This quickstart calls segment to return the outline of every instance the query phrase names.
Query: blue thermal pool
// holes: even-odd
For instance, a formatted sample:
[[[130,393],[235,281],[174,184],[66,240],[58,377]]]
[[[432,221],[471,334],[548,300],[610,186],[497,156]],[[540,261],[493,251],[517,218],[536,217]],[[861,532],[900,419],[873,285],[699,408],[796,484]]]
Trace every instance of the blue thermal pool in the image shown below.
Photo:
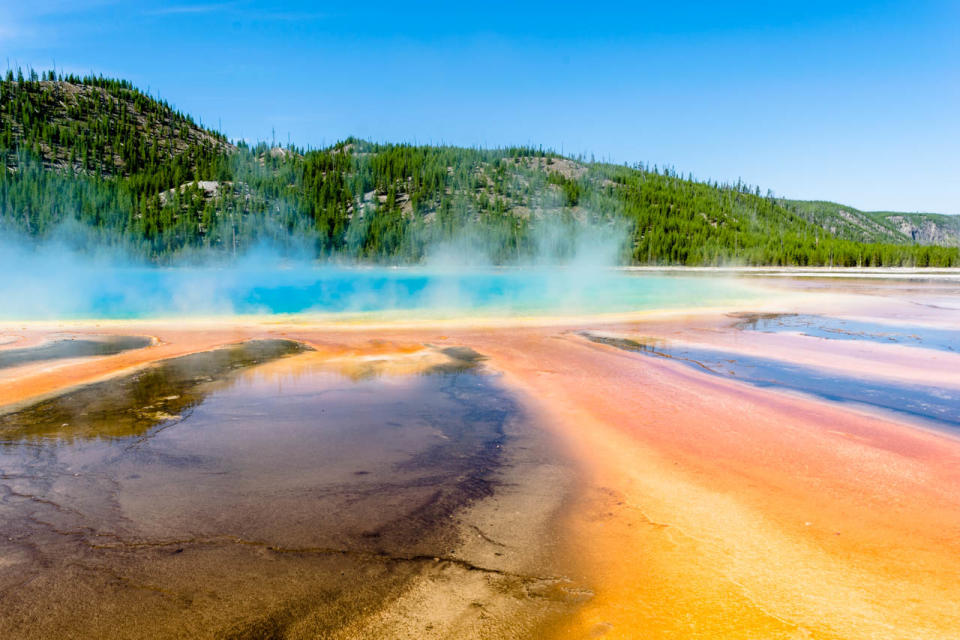
[[[351,268],[329,266],[286,268],[95,268],[26,275],[0,283],[0,296],[7,301],[0,311],[0,319],[83,318],[129,318],[250,314],[315,314],[405,312],[452,315],[484,313],[494,315],[618,313],[651,309],[720,305],[757,296],[748,286],[731,279],[638,274],[610,269],[536,268],[439,271],[409,268]]]

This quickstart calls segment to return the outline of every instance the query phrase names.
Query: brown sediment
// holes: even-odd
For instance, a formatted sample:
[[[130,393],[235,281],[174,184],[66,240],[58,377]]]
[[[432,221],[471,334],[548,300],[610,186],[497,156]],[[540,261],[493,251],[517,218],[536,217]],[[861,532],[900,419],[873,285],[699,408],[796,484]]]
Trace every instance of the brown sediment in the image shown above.
[[[165,360],[140,370],[120,380],[103,380],[32,403],[28,407],[0,414],[0,438],[7,442],[18,442],[55,439],[62,442],[100,438],[127,438],[143,435],[154,427],[178,421],[220,384],[230,380],[237,371],[304,351],[307,347],[299,343],[285,340],[254,340]]]
[[[0,371],[0,407],[7,409],[57,394],[68,388],[91,383],[132,372],[150,363],[211,349],[243,340],[246,334],[231,328],[218,328],[214,331],[184,331],[169,327],[162,330],[162,336],[156,335],[152,327],[145,327],[137,334],[153,336],[157,343],[147,348],[96,358],[86,358],[53,364],[39,363]],[[47,330],[32,330],[29,344],[38,344],[63,330],[58,327]],[[71,328],[71,332],[77,334],[101,332],[97,327],[78,325]]]
[[[546,621],[570,609],[584,594],[557,574],[545,545],[571,473],[491,376],[475,370],[482,357],[468,348],[379,341],[339,346],[313,335],[319,350],[303,353],[296,343],[276,339],[247,342],[162,361],[123,377],[106,368],[96,383],[67,382],[61,394],[0,417],[0,636],[13,638],[82,637],[243,637],[418,638],[535,636]],[[361,363],[351,369],[348,354]]]
[[[548,635],[544,628],[522,622],[530,601],[559,602],[550,612],[576,610],[549,625],[549,636],[560,638],[955,638],[960,616],[960,442],[955,438],[821,402],[751,387],[584,340],[575,331],[599,327],[582,322],[559,326],[340,329],[306,324],[237,325],[227,329],[150,327],[168,353],[183,353],[246,338],[283,337],[308,343],[317,352],[293,359],[305,369],[320,366],[358,380],[427,369],[443,362],[443,349],[453,346],[473,348],[503,379],[561,449],[516,465],[504,487],[528,477],[526,490],[477,503],[457,513],[459,531],[471,532],[447,554],[406,556],[405,562],[421,563],[430,571],[402,577],[378,594],[343,596],[375,613],[342,621],[341,637],[471,637]],[[856,374],[956,384],[955,355],[860,343],[826,344],[802,337],[731,332],[729,318],[721,314],[598,328],[670,339],[681,339],[811,364],[831,358],[831,366]],[[48,373],[38,371],[25,383],[0,379],[0,398],[7,402],[145,364],[146,354],[111,356]],[[261,623],[304,633],[321,628],[307,594],[287,594],[286,606]],[[567,454],[576,458],[583,476],[571,499],[562,497],[571,477],[559,462]],[[265,585],[283,584],[276,564],[255,565],[269,577]],[[345,569],[295,564],[283,553],[284,571]],[[535,565],[550,571],[528,572],[539,541],[548,541]],[[517,534],[532,520],[541,524],[517,543]],[[863,312],[876,302],[856,302],[847,310]],[[541,510],[533,520],[516,516],[528,508]],[[559,530],[547,525],[560,503]],[[925,307],[921,320],[944,319]],[[495,570],[484,579],[474,568]],[[893,313],[909,317],[902,304]]]

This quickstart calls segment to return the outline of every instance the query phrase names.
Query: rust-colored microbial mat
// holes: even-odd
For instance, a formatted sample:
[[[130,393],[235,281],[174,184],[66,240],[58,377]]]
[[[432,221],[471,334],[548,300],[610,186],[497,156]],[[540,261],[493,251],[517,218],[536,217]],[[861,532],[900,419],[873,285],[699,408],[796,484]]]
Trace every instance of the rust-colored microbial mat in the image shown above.
[[[593,320],[588,317],[495,322],[345,323],[273,318],[199,321],[184,325],[143,321],[2,328],[0,350],[43,348],[61,337],[144,336],[150,344],[46,360],[18,361],[0,373],[0,636],[14,638],[83,637],[498,638],[956,638],[960,619],[960,446],[954,404],[960,395],[960,351],[954,341],[960,313],[941,287],[783,280],[762,304]]]

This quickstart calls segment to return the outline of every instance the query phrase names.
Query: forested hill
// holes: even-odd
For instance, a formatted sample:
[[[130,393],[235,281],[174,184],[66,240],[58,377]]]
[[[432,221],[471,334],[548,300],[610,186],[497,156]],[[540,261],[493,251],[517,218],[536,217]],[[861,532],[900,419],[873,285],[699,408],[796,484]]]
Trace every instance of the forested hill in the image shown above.
[[[849,206],[823,201],[786,201],[784,204],[816,224],[822,226],[834,235],[845,238],[871,242],[907,242],[955,247],[960,246],[960,216],[929,213],[910,213],[879,211],[869,212],[861,211]]]
[[[638,165],[627,167],[564,157],[541,149],[521,147],[486,150],[439,146],[382,145],[351,139],[322,150],[230,144],[223,135],[200,127],[191,119],[121,80],[9,72],[0,85],[0,154],[5,160],[0,179],[0,222],[9,229],[42,238],[74,219],[105,240],[161,263],[202,250],[234,254],[259,241],[301,239],[318,256],[334,255],[393,263],[418,261],[433,242],[470,235],[494,261],[508,263],[528,256],[538,244],[536,227],[550,219],[554,228],[574,230],[581,224],[616,224],[629,230],[622,261],[647,264],[724,264],[878,266],[951,266],[960,264],[957,245],[948,232],[906,233],[907,224],[930,229],[924,214],[868,214],[829,203],[791,202],[764,195],[755,187],[699,182],[668,169]],[[950,227],[951,218],[934,223],[937,229]]]

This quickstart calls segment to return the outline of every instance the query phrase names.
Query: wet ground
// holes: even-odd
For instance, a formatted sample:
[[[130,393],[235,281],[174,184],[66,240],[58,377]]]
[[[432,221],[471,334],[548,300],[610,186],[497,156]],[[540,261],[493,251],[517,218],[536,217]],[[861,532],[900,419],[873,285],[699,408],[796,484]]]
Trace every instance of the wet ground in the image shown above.
[[[0,379],[0,638],[635,638],[956,638],[958,567],[960,355],[947,347],[958,318],[950,292],[933,287],[901,300],[902,287],[876,283],[854,296],[834,295],[840,285],[813,283],[760,305],[619,319],[409,326],[333,324],[286,318],[13,326],[0,336],[7,349],[70,335],[98,340],[102,331],[157,336],[150,348],[4,371]],[[814,300],[814,287],[831,296]]]
[[[18,348],[14,347],[0,350],[0,369],[38,362],[93,356],[114,355],[128,350],[146,347],[153,343],[152,338],[141,336],[104,336],[102,337],[64,337],[36,346]]]
[[[913,420],[921,420],[952,429],[960,429],[960,388],[907,384],[843,374],[781,360],[753,356],[662,340],[603,335],[586,332],[582,334],[591,341],[654,357],[670,359],[713,375],[737,380],[759,387],[780,389],[803,393],[834,402],[847,403],[892,412]]]
[[[302,344],[282,340],[261,340],[170,360],[128,376],[83,387],[0,418],[0,638],[311,637],[439,637],[458,624],[484,628],[486,638],[529,632],[581,596],[561,585],[546,565],[528,564],[538,556],[517,548],[522,532],[507,540],[497,527],[485,528],[484,505],[503,508],[523,483],[512,468],[535,480],[547,467],[512,447],[528,441],[519,407],[493,376],[478,369],[479,355],[462,347],[437,351],[444,359],[415,376],[340,375]],[[388,609],[414,592],[420,598],[443,592],[443,601],[429,611],[399,616]],[[554,504],[534,501],[521,524],[537,537]],[[505,632],[482,619],[517,608],[523,611]]]
[[[69,393],[61,394],[0,417],[0,442],[8,443],[32,439],[52,439],[67,440],[129,437],[143,435],[153,428],[177,423],[218,386],[228,380],[236,371],[281,357],[305,351],[306,347],[296,342],[281,340],[256,340],[211,351],[175,358],[143,369],[127,377],[85,386]]]
[[[885,324],[877,322],[810,314],[788,313],[786,314],[733,314],[738,320],[735,326],[739,329],[774,333],[783,332],[797,333],[807,336],[835,340],[869,341],[884,344],[897,344],[953,352],[960,351],[960,331],[915,325],[908,326]]]

